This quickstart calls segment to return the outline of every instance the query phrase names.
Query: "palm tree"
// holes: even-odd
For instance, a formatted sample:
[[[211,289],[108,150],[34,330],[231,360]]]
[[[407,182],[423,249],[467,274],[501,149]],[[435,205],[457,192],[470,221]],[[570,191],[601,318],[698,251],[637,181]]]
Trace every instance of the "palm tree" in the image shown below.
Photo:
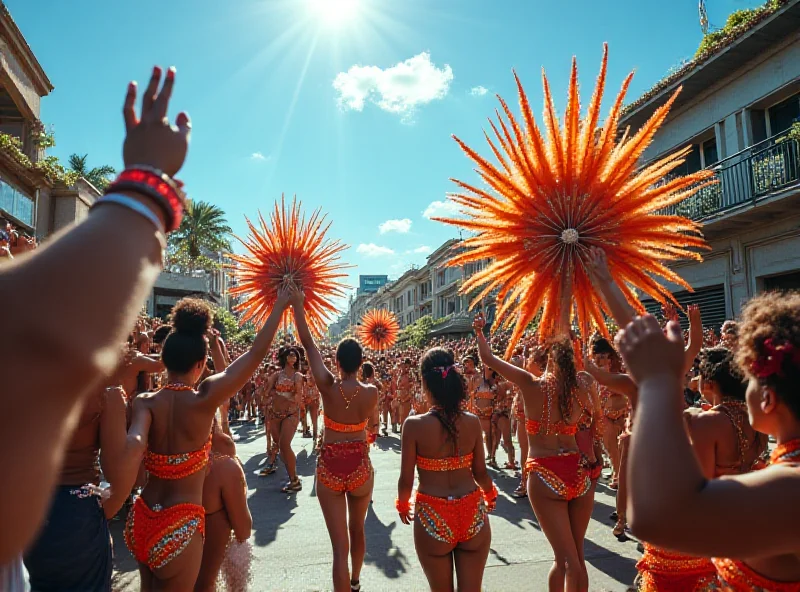
[[[221,251],[230,251],[232,247],[229,238],[233,230],[228,225],[224,211],[219,207],[204,201],[194,201],[188,200],[181,224],[178,230],[169,235],[169,246],[170,258],[173,263],[181,267],[189,267],[193,269],[212,269],[218,267],[218,262],[211,258]]]
[[[72,154],[69,158],[69,165],[72,170],[88,181],[99,190],[104,190],[110,182],[109,177],[115,174],[115,169],[108,165],[104,165],[90,169],[87,166],[88,154],[81,156],[77,154]]]

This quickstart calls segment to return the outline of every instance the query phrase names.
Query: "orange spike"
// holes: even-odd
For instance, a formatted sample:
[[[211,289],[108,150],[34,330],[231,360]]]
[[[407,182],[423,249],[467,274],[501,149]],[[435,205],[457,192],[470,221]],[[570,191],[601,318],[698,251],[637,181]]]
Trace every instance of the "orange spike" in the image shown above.
[[[267,222],[259,211],[260,229],[246,218],[249,234],[246,239],[236,237],[248,251],[248,255],[230,255],[231,263],[225,267],[232,269],[237,283],[230,290],[231,294],[241,300],[233,309],[242,312],[241,323],[252,320],[258,327],[262,326],[275,304],[279,289],[291,281],[305,292],[305,306],[309,328],[318,337],[324,334],[327,319],[337,310],[328,299],[344,296],[347,286],[339,281],[347,276],[342,271],[348,267],[339,262],[341,252],[348,247],[338,242],[325,239],[329,225],[323,228],[324,218],[318,209],[307,220],[300,204],[295,198],[288,208],[283,195],[279,205],[276,200]],[[291,324],[291,315],[287,310],[282,319],[282,324],[285,329]]]
[[[595,327],[607,335],[603,318],[610,313],[588,276],[588,248],[594,246],[606,249],[611,275],[636,310],[644,310],[634,291],[639,290],[662,302],[674,298],[659,281],[687,285],[663,262],[700,258],[698,251],[708,248],[696,223],[682,217],[657,215],[659,209],[679,202],[712,182],[707,171],[656,184],[686,158],[682,151],[637,171],[639,158],[665,120],[671,103],[658,110],[639,132],[618,139],[618,128],[625,96],[633,75],[626,78],[602,129],[597,126],[607,73],[607,49],[606,45],[594,92],[585,117],[581,121],[576,62],[572,66],[564,125],[559,125],[548,81],[543,72],[545,137],[540,133],[522,85],[515,72],[521,115],[516,118],[501,98],[497,121],[490,124],[496,140],[489,143],[498,165],[493,164],[464,143],[457,140],[487,185],[481,187],[455,180],[461,192],[448,197],[459,205],[464,218],[440,219],[445,223],[468,229],[475,234],[463,242],[465,250],[450,260],[452,266],[491,259],[491,266],[464,281],[461,293],[478,294],[478,301],[496,291],[498,295],[497,326],[514,328],[509,353],[532,320],[539,318],[540,338],[550,337],[561,324],[563,298],[572,298],[575,319],[584,333]],[[572,278],[569,286],[562,285],[566,273]]]
[[[360,324],[357,330],[357,336],[367,348],[379,351],[384,351],[393,347],[397,340],[400,328],[397,320],[394,314],[384,309],[374,309],[366,312],[361,319]]]

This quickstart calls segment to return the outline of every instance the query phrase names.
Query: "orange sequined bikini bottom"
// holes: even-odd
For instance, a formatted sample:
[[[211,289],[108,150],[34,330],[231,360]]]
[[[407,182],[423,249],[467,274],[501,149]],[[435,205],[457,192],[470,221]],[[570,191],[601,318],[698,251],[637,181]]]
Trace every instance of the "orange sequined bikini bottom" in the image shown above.
[[[486,521],[486,508],[481,489],[477,488],[471,493],[459,498],[446,498],[436,497],[417,492],[415,499],[415,516],[428,534],[436,540],[453,545],[462,542],[466,542],[478,534]]]
[[[532,458],[527,459],[525,466],[526,475],[532,474],[541,479],[543,483],[557,495],[568,501],[584,495],[591,488],[591,481],[589,473],[585,468],[581,452],[568,452],[553,456]]]
[[[151,509],[142,498],[138,497],[129,513],[124,533],[124,537],[128,548],[137,561],[146,565],[152,570],[163,567],[185,550],[197,532],[205,537],[205,511],[202,505],[186,503],[161,509],[158,505]]]
[[[645,543],[643,556],[636,565],[640,575],[638,586],[639,592],[706,592],[717,589],[717,577],[715,568],[710,559],[691,556],[668,551]]]
[[[719,581],[719,589],[732,592],[800,592],[800,582],[780,582],[769,579],[757,573],[751,568],[742,562],[729,559],[716,559],[712,560],[717,572]]]
[[[349,492],[359,488],[368,481],[372,473],[372,466],[369,456],[369,445],[365,440],[327,443],[322,445],[317,462],[317,480],[333,491],[342,492]]]

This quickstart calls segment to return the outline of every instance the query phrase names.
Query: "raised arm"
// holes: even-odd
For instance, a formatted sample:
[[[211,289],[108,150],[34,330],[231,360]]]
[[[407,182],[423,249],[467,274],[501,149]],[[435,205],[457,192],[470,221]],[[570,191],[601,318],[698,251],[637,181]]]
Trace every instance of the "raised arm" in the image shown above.
[[[111,387],[106,389],[104,395],[105,399],[103,408],[100,418],[100,462],[105,480],[111,485],[111,497],[102,504],[107,519],[112,518],[121,508],[128,496],[129,491],[126,492],[116,485],[123,483],[124,475],[120,475],[120,470],[124,468],[124,456],[126,452],[127,433],[126,420],[126,404],[124,398],[124,391],[119,387]]]
[[[684,346],[679,324],[668,324],[668,336],[664,335],[655,318],[649,315],[635,321],[617,339],[619,350],[638,383],[641,395],[637,413],[637,427],[633,432],[629,461],[630,480],[628,517],[634,533],[651,543],[679,551],[709,557],[755,557],[795,553],[800,543],[800,530],[786,525],[800,523],[800,508],[796,502],[800,484],[795,469],[778,467],[731,478],[706,479],[690,443],[683,421],[682,373],[684,358]],[[759,508],[758,512],[742,512],[741,508]]]
[[[614,282],[609,270],[605,252],[601,249],[592,246],[589,255],[589,267],[594,285],[600,292],[614,319],[620,328],[626,326],[634,319],[634,311],[626,299],[620,288]]]
[[[26,485],[0,488],[0,565],[10,561],[31,541],[45,516],[71,433],[78,420],[86,396],[101,386],[114,370],[120,357],[119,344],[125,341],[161,269],[165,238],[152,219],[164,227],[166,215],[155,199],[135,193],[122,194],[146,215],[122,205],[108,203],[92,209],[86,220],[62,232],[33,252],[4,264],[0,270],[0,309],[5,312],[0,352],[3,368],[1,396],[6,419],[0,427],[0,449],[16,452],[1,456],[0,471],[5,482]],[[124,165],[149,165],[173,176],[180,170],[187,152],[190,126],[187,115],[179,114],[175,128],[165,119],[174,80],[172,70],[159,94],[162,71],[156,68],[145,92],[141,123],[134,112],[136,85],[129,85],[124,110],[127,132],[124,148]],[[35,423],[16,420],[33,402],[38,412]]]
[[[290,290],[290,297],[294,315],[295,323],[301,343],[305,349],[311,371],[315,381],[318,387],[330,387],[334,381],[334,375],[328,370],[311,334],[305,315],[304,306],[304,296],[298,288],[292,287]]]
[[[615,393],[624,395],[630,398],[635,405],[637,398],[637,387],[632,378],[628,374],[608,372],[599,368],[587,357],[584,357],[584,370],[589,374],[601,385],[609,389]]]
[[[693,366],[695,360],[702,348],[704,339],[701,313],[698,305],[689,305],[688,309],[689,325],[689,339],[685,349],[684,364],[684,374],[690,371]]]
[[[506,379],[519,386],[525,385],[530,383],[534,380],[531,374],[521,368],[509,363],[494,355],[483,333],[485,322],[483,316],[479,313],[473,321],[473,327],[475,330],[479,356],[482,362],[497,372]]]
[[[288,304],[288,292],[284,290],[279,293],[276,303],[263,327],[258,333],[251,348],[245,353],[234,361],[223,371],[207,378],[200,384],[199,391],[200,395],[206,398],[210,407],[215,409],[241,389],[253,375],[267,354],[272,344],[280,323],[282,315]]]

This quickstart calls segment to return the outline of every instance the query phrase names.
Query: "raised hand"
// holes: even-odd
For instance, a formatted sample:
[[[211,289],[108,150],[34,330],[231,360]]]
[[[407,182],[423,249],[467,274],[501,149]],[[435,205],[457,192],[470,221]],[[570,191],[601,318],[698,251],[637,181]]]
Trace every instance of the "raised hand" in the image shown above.
[[[611,283],[613,280],[608,265],[606,253],[603,249],[596,247],[590,247],[587,262],[589,271],[592,279],[596,281],[607,283]]]
[[[617,334],[615,342],[628,370],[636,383],[641,384],[644,380],[655,377],[672,376],[680,380],[684,373],[684,342],[679,323],[670,320],[666,328],[666,335],[652,314],[636,318]]]
[[[145,165],[159,169],[173,178],[182,167],[187,154],[191,128],[190,119],[184,111],[176,117],[176,125],[170,125],[167,114],[175,79],[175,69],[171,68],[167,71],[163,85],[159,91],[162,75],[161,67],[155,66],[151,78],[142,98],[141,118],[137,117],[135,106],[137,95],[137,85],[134,81],[129,84],[123,108],[123,115],[126,127],[126,137],[123,147],[124,166]]]
[[[483,330],[486,324],[485,318],[484,318],[482,313],[478,313],[475,317],[473,321],[473,328],[477,333]]]

